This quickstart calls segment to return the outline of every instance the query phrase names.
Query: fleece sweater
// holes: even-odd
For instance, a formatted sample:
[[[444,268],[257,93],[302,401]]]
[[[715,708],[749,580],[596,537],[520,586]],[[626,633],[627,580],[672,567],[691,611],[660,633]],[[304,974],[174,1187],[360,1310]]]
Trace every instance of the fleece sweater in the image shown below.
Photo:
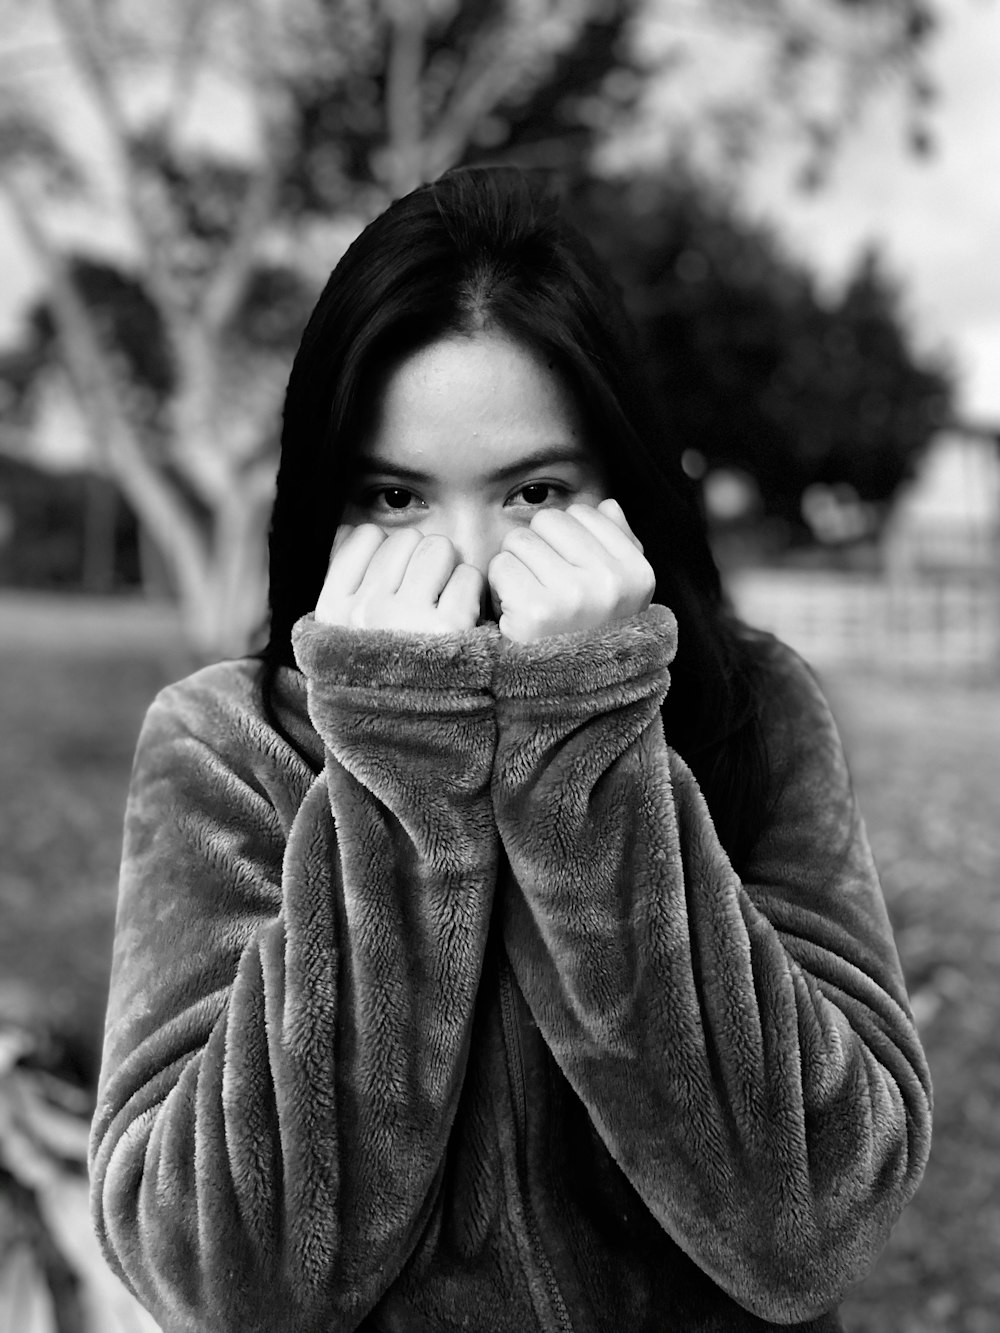
[[[929,1148],[931,1091],[880,889],[835,727],[812,675],[788,649],[770,642],[764,726],[770,770],[769,814],[739,876],[725,854],[692,771],[665,740],[660,713],[677,638],[673,615],[658,607],[601,630],[513,646],[491,628],[424,638],[299,622],[292,637],[298,667],[279,674],[277,712],[290,743],[264,719],[257,662],[213,665],[159,695],[139,739],[128,807],[110,997],[91,1158],[95,1224],[108,1261],[168,1333],[447,1333],[458,1329],[498,1333],[746,1333],[783,1327],[833,1333],[842,1295],[868,1271],[921,1175]]]

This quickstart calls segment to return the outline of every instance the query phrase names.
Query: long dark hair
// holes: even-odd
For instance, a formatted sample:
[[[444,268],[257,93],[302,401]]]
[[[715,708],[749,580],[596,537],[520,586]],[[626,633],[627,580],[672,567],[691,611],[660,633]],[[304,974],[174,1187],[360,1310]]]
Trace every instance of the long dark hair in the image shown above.
[[[612,494],[620,500],[657,576],[655,600],[675,611],[680,643],[663,715],[667,739],[689,763],[702,786],[722,841],[738,863],[763,821],[766,766],[758,719],[759,678],[753,646],[727,608],[699,509],[644,383],[635,335],[615,286],[584,237],[566,221],[542,179],[513,168],[459,168],[397,200],[362,232],[332,273],[305,330],[292,370],[285,402],[280,462],[270,535],[270,634],[263,658],[265,704],[270,715],[275,674],[281,665],[294,665],[290,641],[293,624],[316,605],[348,492],[351,464],[368,427],[381,378],[404,355],[443,337],[493,328],[541,353],[558,370],[582,406],[592,448],[605,466]]]

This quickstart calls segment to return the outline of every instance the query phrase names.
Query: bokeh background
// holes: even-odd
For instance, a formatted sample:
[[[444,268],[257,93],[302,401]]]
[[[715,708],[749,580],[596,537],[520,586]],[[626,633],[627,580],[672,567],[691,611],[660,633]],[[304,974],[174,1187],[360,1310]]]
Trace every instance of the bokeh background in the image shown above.
[[[996,1333],[1000,1328],[1000,808],[1000,269],[994,254],[1000,216],[1000,9],[995,0],[177,0],[0,0],[0,1333],[114,1333],[151,1327],[97,1258],[87,1222],[83,1161],[106,991],[123,805],[138,725],[155,690],[207,660],[257,646],[263,617],[264,543],[283,387],[300,330],[329,270],[360,227],[395,195],[461,161],[512,161],[548,172],[622,284],[668,424],[663,448],[679,456],[703,501],[732,600],[745,617],[786,637],[818,670],[841,723],[937,1087],[936,1141],[926,1180],[875,1268],[844,1307],[850,1333]]]

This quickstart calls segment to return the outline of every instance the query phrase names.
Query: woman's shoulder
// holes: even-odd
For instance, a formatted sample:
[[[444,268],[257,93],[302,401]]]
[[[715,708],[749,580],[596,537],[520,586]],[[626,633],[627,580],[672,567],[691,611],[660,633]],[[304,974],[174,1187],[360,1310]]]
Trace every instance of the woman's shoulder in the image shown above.
[[[756,707],[760,734],[766,749],[772,782],[782,786],[792,773],[806,768],[826,773],[829,779],[843,776],[846,764],[839,729],[822,683],[815,669],[792,647],[770,632],[747,628],[743,636],[755,681]]]
[[[149,709],[150,714],[176,716],[200,727],[209,726],[223,718],[231,720],[238,715],[248,719],[264,715],[261,688],[261,663],[255,658],[247,657],[216,662],[203,666],[186,676],[167,685],[158,692]]]
[[[149,707],[143,729],[143,740],[179,739],[193,741],[232,762],[243,763],[257,754],[273,755],[282,750],[301,752],[301,741],[308,738],[308,717],[305,707],[305,687],[300,674],[292,668],[279,668],[269,689],[263,662],[253,656],[212,663],[161,689]]]
[[[821,714],[827,714],[829,709],[821,682],[816,671],[800,653],[773,633],[752,626],[740,625],[740,635],[749,665],[757,679],[762,715],[776,721],[790,710]]]

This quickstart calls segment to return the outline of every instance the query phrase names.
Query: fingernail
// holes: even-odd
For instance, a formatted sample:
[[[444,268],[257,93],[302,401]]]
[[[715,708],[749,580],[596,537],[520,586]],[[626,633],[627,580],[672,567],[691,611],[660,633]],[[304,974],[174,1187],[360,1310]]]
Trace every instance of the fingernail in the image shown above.
[[[331,560],[341,547],[353,530],[353,526],[345,524],[338,527],[335,532],[331,546],[330,555]]]

